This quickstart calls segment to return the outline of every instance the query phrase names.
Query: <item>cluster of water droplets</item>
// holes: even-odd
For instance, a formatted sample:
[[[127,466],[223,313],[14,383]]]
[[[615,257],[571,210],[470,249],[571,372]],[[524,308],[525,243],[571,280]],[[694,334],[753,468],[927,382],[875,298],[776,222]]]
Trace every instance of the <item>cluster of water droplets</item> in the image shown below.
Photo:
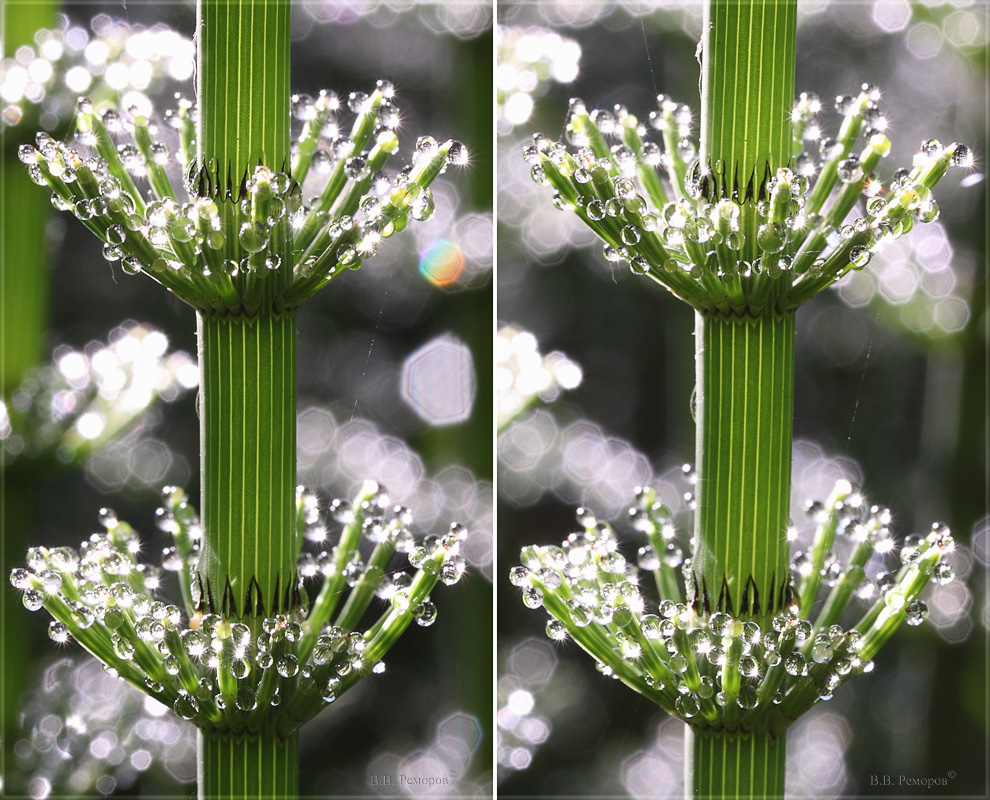
[[[498,69],[496,78],[497,102],[497,130],[500,135],[507,135],[516,126],[528,121],[534,109],[534,96],[545,94],[548,82],[571,83],[577,76],[581,50],[579,43],[552,30],[533,26],[513,27],[499,25],[496,29],[496,42]]]
[[[889,530],[890,512],[868,504],[849,482],[840,481],[827,501],[810,503],[807,509],[818,525],[809,552],[795,555],[793,602],[781,615],[753,618],[719,612],[708,615],[685,600],[693,595],[691,563],[679,546],[671,515],[649,487],[637,491],[637,503],[629,510],[633,526],[648,537],[632,564],[623,554],[614,529],[583,508],[578,510],[579,529],[557,546],[533,546],[522,549],[522,565],[510,570],[510,581],[521,590],[524,605],[548,611],[547,636],[556,642],[571,638],[595,658],[598,671],[631,687],[694,727],[718,730],[780,732],[818,701],[830,699],[834,691],[852,675],[872,671],[875,653],[902,623],[919,625],[928,614],[920,595],[929,582],[944,583],[953,579],[952,569],[940,559],[954,548],[948,528],[937,522],[926,537],[910,536],[900,546],[900,565],[868,577],[877,560],[894,563],[895,544]],[[855,596],[871,603],[854,624],[844,628],[844,618],[858,615],[851,602]],[[639,583],[652,575],[661,600],[650,601]],[[839,551],[851,551],[843,559],[836,556]]]
[[[190,79],[195,62],[195,49],[191,40],[162,25],[151,27],[133,26],[100,13],[91,23],[92,30],[70,23],[68,17],[59,14],[56,27],[36,30],[31,44],[25,44],[6,54],[0,63],[0,102],[2,106],[0,129],[25,123],[51,130],[63,126],[71,117],[76,98],[84,92],[98,101],[118,96],[127,105],[145,106],[150,103],[147,94],[163,76],[178,81]]]
[[[387,159],[400,148],[396,130],[400,118],[391,84],[380,80],[372,93],[352,92],[344,102],[331,92],[293,96],[293,116],[301,125],[292,146],[291,164],[282,172],[261,165],[243,176],[230,176],[229,165],[197,162],[195,134],[196,108],[190,100],[177,96],[176,107],[165,112],[166,126],[160,130],[153,113],[136,107],[98,109],[87,97],[78,100],[76,142],[70,145],[39,132],[36,145],[22,145],[18,152],[36,184],[51,187],[53,206],[74,214],[104,242],[103,256],[129,274],[145,272],[199,310],[228,314],[256,314],[263,303],[278,311],[293,308],[346,269],[355,269],[376,253],[381,242],[406,227],[410,219],[427,220],[435,208],[429,184],[449,166],[466,164],[467,148],[452,139],[438,144],[431,136],[418,138],[410,162],[393,175],[385,172]],[[186,188],[180,195],[174,188],[184,168]],[[346,108],[354,117],[348,132],[341,115]],[[310,187],[317,193],[303,196]]]
[[[81,351],[63,345],[55,350],[53,364],[31,371],[6,401],[0,401],[0,456],[4,465],[16,463],[55,464],[61,467],[74,464],[130,427],[155,400],[171,401],[198,384],[198,369],[194,358],[181,351],[169,353],[166,335],[147,326],[130,323],[114,331],[108,342],[93,342]]]
[[[835,107],[842,119],[836,138],[823,136],[817,118],[822,103],[810,93],[799,96],[790,121],[793,149],[791,164],[741,182],[730,165],[701,163],[692,133],[690,109],[661,94],[648,124],[659,133],[663,145],[648,139],[648,127],[623,106],[589,111],[581,100],[572,99],[565,130],[568,145],[537,133],[524,152],[535,182],[553,187],[556,207],[576,213],[605,242],[604,255],[610,262],[626,262],[634,274],[650,277],[696,308],[706,312],[759,314],[768,309],[789,312],[851,270],[862,269],[885,245],[908,232],[916,221],[931,222],[939,216],[932,189],[950,165],[967,168],[974,162],[970,149],[959,143],[942,146],[936,139],[924,142],[911,167],[898,169],[885,184],[875,171],[891,146],[877,88],[865,84],[859,94],[838,96]]]
[[[496,341],[497,422],[499,430],[503,429],[537,401],[553,402],[562,390],[576,389],[583,377],[581,367],[560,351],[553,351],[545,355],[540,353],[535,336],[528,331],[506,325],[499,329]]]
[[[405,507],[391,505],[386,491],[374,481],[367,481],[353,501],[335,500],[329,505],[331,516],[344,527],[337,547],[315,555],[302,552],[303,541],[326,539],[326,526],[316,495],[299,487],[297,517],[300,582],[321,576],[324,583],[311,607],[260,619],[229,619],[195,610],[191,589],[203,534],[197,515],[180,488],[166,487],[157,517],[158,529],[172,536],[173,544],[162,550],[161,568],[137,560],[143,545],[136,531],[109,509],[100,510],[101,531],[90,536],[79,548],[30,548],[26,566],[12,570],[10,579],[28,610],[46,609],[53,616],[48,635],[59,645],[75,640],[104,663],[104,669],[171,708],[180,717],[214,730],[252,734],[266,728],[286,735],[333,701],[365,675],[384,672],[384,655],[414,619],[420,626],[430,626],[438,615],[429,595],[436,583],[455,584],[466,569],[460,550],[468,532],[456,523],[443,536],[418,539],[410,532],[411,514]],[[167,572],[178,575],[184,608],[159,599]],[[375,598],[385,601],[385,609],[365,631],[358,629]],[[389,565],[395,552],[407,555],[410,570],[389,571]],[[371,555],[363,560],[359,547],[363,539],[374,546]]]
[[[30,691],[23,695],[18,736],[7,739],[9,758],[4,787],[9,796],[37,798],[60,797],[102,797],[131,790],[147,771],[159,778],[188,784],[196,778],[196,738],[194,730],[171,715],[158,702],[104,674],[97,662],[83,654],[80,658],[60,657],[49,665],[37,667]]]

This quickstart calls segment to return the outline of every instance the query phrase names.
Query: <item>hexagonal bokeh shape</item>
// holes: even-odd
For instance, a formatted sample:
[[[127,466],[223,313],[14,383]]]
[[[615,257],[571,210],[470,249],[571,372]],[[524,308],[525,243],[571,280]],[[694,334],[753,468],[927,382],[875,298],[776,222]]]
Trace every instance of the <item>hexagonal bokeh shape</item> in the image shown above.
[[[551,675],[556,664],[557,657],[550,642],[544,639],[528,638],[513,649],[510,656],[510,667],[513,672],[521,677],[529,686],[539,686],[545,683]]]
[[[910,4],[905,0],[879,0],[874,5],[873,12],[874,18],[878,25],[888,32],[900,31],[907,27],[912,15]]]
[[[449,425],[464,421],[470,416],[475,397],[477,380],[471,353],[468,347],[455,337],[448,333],[432,340],[409,356],[402,366],[402,397],[424,421],[435,426]]]
[[[940,300],[936,306],[935,317],[938,324],[943,330],[952,333],[962,330],[966,325],[970,316],[969,308],[961,298],[953,297],[948,297]]]
[[[483,729],[478,719],[472,715],[462,712],[454,712],[442,720],[437,726],[437,739],[441,741],[453,740],[461,743],[471,752],[475,751],[480,744],[483,737]]]
[[[908,49],[917,57],[923,59],[934,57],[942,47],[942,32],[937,26],[927,22],[922,22],[912,27],[907,36]]]
[[[990,563],[990,515],[986,515],[974,524],[971,545],[972,551],[977,560],[981,565],[986,566]]]

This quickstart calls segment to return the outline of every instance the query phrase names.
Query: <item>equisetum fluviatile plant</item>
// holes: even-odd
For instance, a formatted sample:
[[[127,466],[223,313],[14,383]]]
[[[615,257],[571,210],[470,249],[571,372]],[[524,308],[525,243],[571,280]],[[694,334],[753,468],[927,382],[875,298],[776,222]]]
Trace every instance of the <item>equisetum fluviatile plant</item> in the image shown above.
[[[362,676],[382,669],[382,657],[412,620],[429,625],[436,613],[429,596],[436,582],[455,583],[465,567],[458,549],[467,531],[457,524],[441,537],[414,543],[408,510],[391,504],[383,488],[369,481],[351,503],[335,502],[329,510],[344,525],[337,547],[318,555],[302,552],[301,542],[322,529],[316,498],[296,488],[296,310],[312,293],[375,254],[380,242],[434,211],[429,185],[448,166],[466,163],[466,150],[459,142],[419,138],[407,166],[388,174],[385,163],[398,148],[399,113],[392,84],[380,80],[368,94],[289,96],[289,2],[201,2],[197,9],[197,105],[180,95],[161,120],[139,108],[99,107],[83,96],[78,102],[74,142],[63,143],[44,133],[18,153],[36,183],[50,188],[53,205],[74,215],[103,241],[105,258],[130,274],[145,273],[195,309],[199,328],[201,499],[197,514],[179,489],[167,489],[159,523],[175,540],[163,553],[163,568],[178,572],[183,605],[170,605],[154,596],[157,570],[137,563],[137,533],[108,510],[100,516],[105,531],[92,536],[80,550],[34,548],[12,578],[29,609],[46,608],[55,618],[50,631],[56,642],[74,638],[118,675],[163,702],[199,727],[199,792],[202,797],[291,797],[298,793],[298,727]],[[390,601],[385,612],[365,629],[362,618],[376,594]],[[407,553],[415,572],[387,576],[394,552]],[[326,576],[314,601],[308,601],[307,578]],[[375,545],[365,562],[357,550],[363,536]],[[302,194],[310,176],[322,178],[313,197]]]
[[[127,106],[144,106],[165,77],[188,78],[193,71],[193,42],[165,28],[137,29],[98,15],[89,31],[59,14],[56,0],[36,0],[30,3],[4,4],[1,31],[3,56],[0,60],[0,145],[4,165],[0,169],[0,340],[0,439],[4,454],[0,474],[0,522],[6,555],[18,563],[31,533],[37,529],[38,487],[55,473],[95,462],[88,459],[145,418],[139,393],[148,386],[153,348],[166,340],[158,333],[146,339],[135,361],[134,339],[127,335],[97,351],[95,341],[83,352],[62,361],[63,345],[55,349],[59,366],[42,366],[48,356],[46,340],[53,286],[49,250],[60,229],[45,193],[36,191],[17,157],[18,145],[32,140],[36,129],[65,132],[71,127],[77,95],[84,92],[99,102],[118,97]],[[11,781],[13,756],[17,737],[18,699],[28,685],[28,661],[9,658],[0,677],[0,774],[8,791],[17,791]],[[2,648],[7,652],[42,640],[14,602],[1,603]],[[80,360],[101,354],[82,369],[92,380],[80,373]],[[122,386],[119,369],[129,374]]]
[[[649,487],[638,489],[630,520],[645,534],[634,566],[623,557],[612,529],[584,508],[578,512],[578,529],[559,546],[528,546],[510,577],[528,607],[546,609],[551,639],[571,638],[596,659],[599,670],[637,690],[686,723],[686,794],[698,797],[780,797],[784,793],[785,731],[799,716],[854,674],[871,670],[876,652],[902,623],[919,624],[928,613],[919,595],[928,583],[952,580],[952,569],[940,560],[954,545],[947,527],[937,522],[928,534],[894,545],[890,511],[867,503],[858,489],[841,481],[830,497],[807,508],[819,527],[809,552],[790,554],[788,537],[794,378],[795,311],[850,270],[862,269],[890,242],[939,216],[932,189],[948,168],[972,165],[971,151],[963,145],[925,141],[912,163],[895,170],[880,167],[890,148],[880,90],[869,84],[834,101],[842,122],[834,136],[825,136],[816,118],[823,104],[812,94],[794,95],[796,2],[710,0],[704,9],[700,136],[693,139],[691,108],[663,95],[647,118],[640,119],[624,107],[589,110],[581,100],[571,100],[562,143],[537,133],[524,153],[536,182],[551,187],[556,207],[578,215],[603,241],[605,257],[655,281],[695,309],[696,366],[693,528],[687,550],[678,545],[670,515]],[[866,575],[868,559],[880,553],[892,564],[898,546],[901,565],[879,576]],[[658,597],[639,586],[641,573],[653,573]],[[872,603],[855,622],[854,594]]]
[[[353,500],[333,499],[323,514],[316,494],[298,487],[294,539],[299,580],[292,588],[296,604],[285,613],[248,612],[261,626],[245,624],[246,615],[205,613],[194,591],[196,565],[205,531],[181,488],[166,487],[156,516],[157,528],[172,541],[161,550],[161,567],[137,560],[143,544],[137,532],[110,509],[100,509],[100,528],[76,549],[35,547],[28,551],[27,566],[13,569],[10,579],[28,610],[47,609],[54,618],[49,627],[50,639],[62,645],[74,639],[104,662],[107,670],[173,709],[178,716],[215,731],[253,735],[272,729],[283,739],[367,674],[384,672],[383,656],[413,620],[420,626],[430,626],[438,615],[429,595],[438,582],[454,585],[464,573],[465,563],[458,551],[468,532],[457,523],[441,538],[415,539],[410,529],[413,517],[407,508],[392,503],[385,488],[368,480]],[[182,594],[181,607],[159,599],[163,571],[177,574]],[[385,610],[364,632],[358,626],[375,597],[389,602]],[[303,550],[305,543],[320,545],[328,539],[328,524],[341,529],[337,544],[329,550]],[[414,572],[389,569],[395,553],[405,554]],[[358,549],[363,540],[375,546],[366,561]],[[316,592],[312,579],[324,579]],[[298,613],[304,602],[309,613]]]

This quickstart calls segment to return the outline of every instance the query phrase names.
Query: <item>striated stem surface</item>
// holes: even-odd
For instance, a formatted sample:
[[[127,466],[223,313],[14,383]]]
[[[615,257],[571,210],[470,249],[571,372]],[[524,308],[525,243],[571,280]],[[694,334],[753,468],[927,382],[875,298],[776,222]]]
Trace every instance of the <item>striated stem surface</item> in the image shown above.
[[[793,404],[795,315],[767,315],[757,318],[696,314],[695,332],[697,393],[696,426],[697,513],[695,517],[694,596],[689,598],[702,612],[722,611],[745,617],[766,618],[780,611],[788,598],[789,560],[787,536],[789,513]]]
[[[271,734],[254,737],[233,737],[211,732],[198,731],[198,800],[279,800],[295,798],[298,794],[298,733],[293,733],[284,741]]]
[[[296,326],[294,312],[268,315],[257,318],[199,315],[200,413],[203,541],[199,567],[201,605],[226,617],[258,617],[286,612],[300,603],[295,579],[296,351]]]
[[[699,732],[686,725],[685,734],[685,798],[720,798],[724,800],[767,800],[784,797],[786,752],[784,735],[772,740],[764,736],[725,736],[708,732]]]

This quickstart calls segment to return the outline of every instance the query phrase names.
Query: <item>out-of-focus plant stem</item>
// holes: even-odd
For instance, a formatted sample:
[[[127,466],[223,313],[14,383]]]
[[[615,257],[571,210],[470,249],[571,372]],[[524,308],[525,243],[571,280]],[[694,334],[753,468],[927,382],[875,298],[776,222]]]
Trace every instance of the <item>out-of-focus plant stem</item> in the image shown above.
[[[17,157],[17,147],[35,131],[33,107],[27,106],[21,125],[0,129],[0,149],[2,153],[0,183],[0,396],[6,403],[28,369],[37,365],[42,358],[48,315],[50,276],[46,230],[51,208],[48,196],[32,185],[26,170]],[[36,522],[34,483],[9,472],[0,462],[0,542],[3,552],[0,562],[0,572],[7,573],[11,563],[20,558]],[[30,3],[6,3],[1,7],[3,52],[11,56],[20,45],[32,44],[35,31],[52,25],[59,2],[40,0]],[[0,697],[0,775],[7,777],[12,744],[15,740],[19,697],[24,689],[30,662],[23,658],[7,658],[4,666]],[[5,583],[0,600],[0,652],[30,651],[31,627],[15,593]]]

